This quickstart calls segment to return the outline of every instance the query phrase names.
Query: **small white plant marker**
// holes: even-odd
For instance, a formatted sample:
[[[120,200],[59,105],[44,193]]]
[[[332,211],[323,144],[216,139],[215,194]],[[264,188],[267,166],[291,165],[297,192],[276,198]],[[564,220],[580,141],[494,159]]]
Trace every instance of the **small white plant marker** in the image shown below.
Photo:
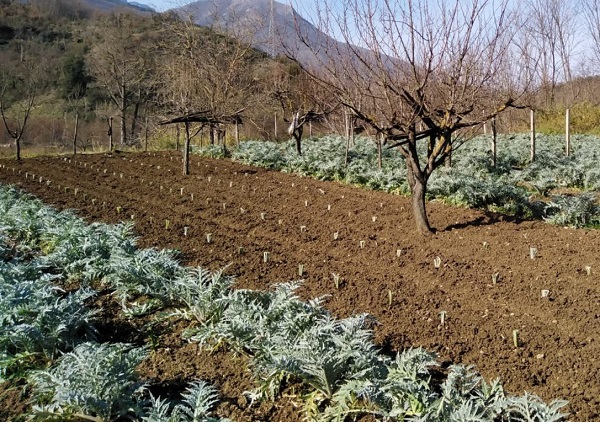
[[[440,324],[441,326],[445,326],[446,317],[447,313],[446,311],[442,311],[439,313],[440,319]]]
[[[269,259],[270,253],[266,251],[264,252],[263,253],[263,262],[266,263],[270,260]]]
[[[530,247],[530,259],[535,259],[537,255],[538,252],[536,248],[534,247]]]
[[[336,240],[339,238],[339,232],[334,232],[333,235],[333,239]]]
[[[441,265],[441,257],[437,256],[438,257],[434,258],[434,267],[437,269],[439,269]]]
[[[331,273],[333,278],[334,284],[336,289],[339,290],[340,283],[341,279],[339,274],[337,273]]]
[[[500,274],[497,272],[495,273],[493,273],[491,277],[492,278],[492,282],[493,284],[497,284],[499,282],[500,278]]]
[[[184,226],[184,236],[187,236],[188,234],[188,228],[189,230],[188,226]]]
[[[362,240],[359,242],[359,246],[361,249],[365,247],[365,242],[366,241]]]
[[[210,233],[208,233],[204,236],[206,237],[206,241],[207,243],[211,243],[212,241],[212,234]]]
[[[398,248],[396,251],[396,257],[398,257],[399,258],[402,254],[403,250],[402,252],[402,249]]]
[[[299,264],[298,269],[298,274],[301,278],[303,276],[304,272],[304,266],[303,264]]]

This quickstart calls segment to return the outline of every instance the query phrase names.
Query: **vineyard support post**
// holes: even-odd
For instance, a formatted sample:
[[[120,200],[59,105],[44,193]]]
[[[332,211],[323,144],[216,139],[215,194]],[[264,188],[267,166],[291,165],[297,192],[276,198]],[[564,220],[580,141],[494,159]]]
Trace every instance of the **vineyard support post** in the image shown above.
[[[534,162],[535,160],[536,148],[536,139],[535,118],[535,113],[533,109],[531,109],[530,112],[530,137],[531,145],[530,158],[530,162]]]
[[[565,149],[565,153],[567,157],[570,155],[570,109],[566,108],[565,125],[565,143],[566,141]]]

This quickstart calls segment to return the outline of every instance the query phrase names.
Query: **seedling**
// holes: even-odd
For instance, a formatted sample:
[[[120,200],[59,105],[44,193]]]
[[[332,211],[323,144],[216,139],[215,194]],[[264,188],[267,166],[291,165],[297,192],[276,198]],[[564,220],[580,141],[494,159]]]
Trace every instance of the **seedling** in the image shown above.
[[[520,347],[520,343],[519,332],[518,330],[513,330],[513,341],[514,345],[516,348]]]
[[[538,252],[536,248],[532,247],[530,247],[530,259],[535,259],[537,255],[537,251]]]
[[[434,257],[434,267],[437,269],[439,269],[441,265],[441,259],[438,255],[435,259]]]
[[[263,262],[266,263],[270,260],[269,259],[270,253],[266,251],[264,252],[263,253]]]
[[[493,273],[491,277],[492,279],[493,284],[497,284],[499,282],[500,278],[500,274],[497,272],[495,273]]]
[[[359,242],[359,246],[361,249],[364,248],[365,244],[365,242],[366,241],[362,240]]]
[[[304,266],[303,264],[299,264],[298,269],[298,273],[300,277],[302,277],[304,273]]]
[[[440,325],[443,326],[445,325],[445,322],[447,313],[446,311],[442,311],[439,313],[440,319]]]
[[[206,241],[207,243],[211,243],[212,239],[212,235],[211,233],[207,233],[206,236]]]
[[[341,282],[341,278],[339,274],[335,273],[331,273],[334,282],[335,288],[339,290],[340,282]]]

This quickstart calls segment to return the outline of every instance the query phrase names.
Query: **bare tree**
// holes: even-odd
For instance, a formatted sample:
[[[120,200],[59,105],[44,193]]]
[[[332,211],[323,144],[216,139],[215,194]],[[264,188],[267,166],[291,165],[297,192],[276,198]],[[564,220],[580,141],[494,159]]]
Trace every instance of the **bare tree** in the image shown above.
[[[120,144],[127,144],[129,133],[134,137],[140,109],[148,99],[154,89],[153,84],[156,80],[151,76],[155,69],[151,29],[144,26],[145,21],[138,17],[124,13],[116,13],[103,20],[97,30],[98,39],[88,56],[89,69],[92,76],[118,110],[120,121]],[[131,117],[131,131],[128,132],[127,122]]]
[[[259,55],[251,46],[250,39],[241,34],[235,39],[222,33],[219,28],[202,28],[195,25],[191,17],[181,19],[174,17],[167,17],[162,26],[168,34],[161,48],[163,55],[158,75],[160,103],[169,110],[169,114],[186,115],[200,112],[205,118],[197,129],[196,133],[207,125],[211,142],[215,143],[215,131],[220,134],[224,120],[231,121],[231,117],[251,102],[254,83],[253,66]],[[185,133],[184,161],[188,160],[190,143],[194,131],[187,122]],[[184,162],[184,174],[188,166]]]
[[[591,47],[592,59],[596,68],[600,63],[600,0],[582,0],[582,3],[585,19],[587,26],[587,32],[592,40],[590,47]]]
[[[544,106],[554,106],[557,85],[562,82],[571,82],[573,78],[574,57],[576,53],[576,47],[578,28],[579,23],[577,17],[577,3],[572,0],[526,0],[521,16],[522,26],[522,35],[521,44],[538,63],[537,69],[536,82],[545,98]]]
[[[37,54],[24,54],[23,59],[15,66],[0,66],[0,113],[4,127],[8,134],[14,141],[15,145],[16,159],[21,161],[21,142],[24,135],[33,110],[45,83],[44,79],[45,69],[42,61]]]
[[[463,132],[488,120],[516,104],[528,87],[526,78],[529,72],[514,65],[519,56],[512,43],[515,32],[515,18],[508,1],[478,0],[345,0],[338,2],[328,1],[315,4],[319,29],[330,36],[319,40],[309,39],[300,33],[306,45],[314,50],[319,65],[305,67],[315,81],[335,93],[338,100],[382,137],[389,147],[398,147],[406,160],[408,182],[412,193],[412,206],[418,231],[424,233],[432,232],[426,212],[425,199],[428,180],[434,170],[444,163],[461,144],[458,140]],[[335,35],[345,43],[333,40]],[[423,148],[418,145],[422,140]]]

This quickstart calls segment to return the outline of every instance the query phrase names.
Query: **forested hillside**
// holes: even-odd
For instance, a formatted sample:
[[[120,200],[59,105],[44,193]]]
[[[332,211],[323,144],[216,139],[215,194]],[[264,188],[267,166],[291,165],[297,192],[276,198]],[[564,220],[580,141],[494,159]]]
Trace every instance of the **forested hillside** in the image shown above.
[[[109,123],[112,119],[115,147],[140,145],[148,135],[155,142],[176,137],[175,128],[156,126],[164,118],[196,111],[211,110],[214,115],[229,114],[244,109],[244,136],[271,137],[274,129],[274,116],[284,102],[296,101],[300,74],[298,67],[285,59],[273,60],[263,53],[225,35],[184,22],[174,15],[139,13],[129,7],[108,11],[96,9],[75,0],[37,1],[26,4],[18,1],[3,0],[0,10],[0,98],[6,125],[0,129],[0,144],[8,149],[18,139],[30,150],[37,148],[63,150],[71,147],[77,126],[78,149],[83,150],[107,144]],[[195,134],[200,127],[193,127]]]

